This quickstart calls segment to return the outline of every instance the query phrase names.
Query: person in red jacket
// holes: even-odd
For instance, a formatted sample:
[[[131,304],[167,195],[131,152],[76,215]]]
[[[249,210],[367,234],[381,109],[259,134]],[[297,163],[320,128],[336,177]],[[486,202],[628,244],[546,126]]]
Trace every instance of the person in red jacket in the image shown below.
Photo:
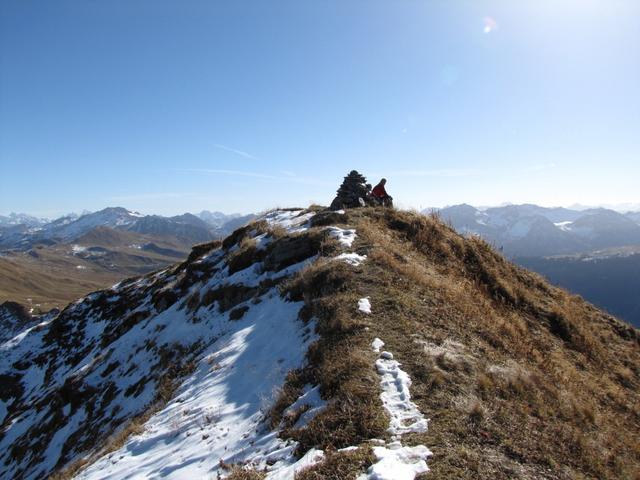
[[[388,195],[385,188],[386,180],[385,178],[382,178],[380,182],[373,188],[371,194],[376,201],[382,205],[390,205],[391,201],[392,201],[392,197]]]

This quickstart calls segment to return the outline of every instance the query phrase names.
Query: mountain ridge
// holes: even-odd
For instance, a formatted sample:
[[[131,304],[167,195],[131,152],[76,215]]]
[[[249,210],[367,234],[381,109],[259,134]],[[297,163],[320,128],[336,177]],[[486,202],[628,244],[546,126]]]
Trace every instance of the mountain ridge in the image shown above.
[[[471,235],[479,235],[498,247],[503,248],[506,254],[516,257],[528,257],[583,253],[596,249],[634,245],[640,245],[640,217],[631,212],[624,214],[608,209],[600,208],[581,210],[574,210],[566,208],[546,208],[531,204],[511,205],[501,207],[479,208],[464,204],[434,210],[446,221],[450,223],[461,233]]]
[[[15,215],[0,223],[0,249],[26,250],[39,243],[70,242],[97,227],[106,227],[122,230],[128,230],[151,235],[168,235],[182,238],[185,242],[193,244],[203,242],[224,236],[255,217],[255,215],[224,214],[219,212],[212,213],[204,210],[199,216],[189,213],[168,217],[157,215],[145,215],[120,207],[108,207],[100,211],[85,213],[81,216],[69,215],[50,221],[40,220],[24,215]]]
[[[94,293],[69,305],[57,316],[0,346],[0,372],[10,389],[2,399],[5,410],[0,438],[4,474],[28,479],[57,469],[57,478],[123,478],[126,472],[181,478],[218,473],[229,478],[335,478],[396,478],[388,474],[402,468],[409,479],[427,472],[441,478],[619,478],[638,474],[639,332],[509,262],[479,238],[464,238],[434,217],[385,209],[355,209],[340,213],[315,209],[272,212],[221,241],[198,246],[183,263]],[[398,411],[386,400],[403,397],[412,418],[394,425]],[[108,438],[111,451],[100,452],[95,441]],[[25,347],[36,353],[31,359],[22,358]],[[279,384],[276,395],[259,396]]]

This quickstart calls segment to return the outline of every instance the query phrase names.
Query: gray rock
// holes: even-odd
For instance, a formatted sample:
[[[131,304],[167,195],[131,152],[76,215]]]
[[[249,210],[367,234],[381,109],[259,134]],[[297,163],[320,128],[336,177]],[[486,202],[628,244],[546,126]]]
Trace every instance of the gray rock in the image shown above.
[[[363,206],[371,190],[371,186],[366,181],[365,177],[355,170],[352,170],[344,179],[344,180],[337,192],[337,196],[330,205],[330,209],[335,211],[346,208],[355,208]]]

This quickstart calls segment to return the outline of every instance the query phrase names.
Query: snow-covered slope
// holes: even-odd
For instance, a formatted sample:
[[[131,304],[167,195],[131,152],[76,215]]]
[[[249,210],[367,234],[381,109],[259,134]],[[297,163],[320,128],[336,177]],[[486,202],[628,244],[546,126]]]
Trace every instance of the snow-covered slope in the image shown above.
[[[222,227],[226,223],[230,220],[235,219],[242,216],[239,214],[226,214],[222,212],[216,211],[212,212],[207,210],[202,210],[198,215],[198,217],[213,227],[218,228]]]
[[[323,451],[311,450],[299,460],[294,454],[298,443],[283,439],[265,421],[288,372],[304,367],[307,349],[317,338],[313,319],[300,320],[299,314],[304,302],[290,300],[278,286],[319,256],[311,246],[322,244],[304,238],[313,213],[296,210],[273,212],[219,244],[199,245],[184,264],[147,276],[122,282],[108,290],[94,293],[68,306],[62,313],[32,326],[0,345],[0,376],[5,386],[0,397],[0,477],[38,479],[64,467],[87,464],[77,477],[85,479],[152,478],[191,479],[226,473],[225,465],[241,463],[267,471],[269,478],[291,479],[295,472],[323,458]],[[309,384],[287,411],[303,413],[295,427],[302,428],[325,406],[317,388]],[[340,247],[347,251],[357,233],[328,225],[319,229],[328,238],[336,238]],[[112,440],[119,434],[127,439],[121,446]],[[251,257],[243,256],[248,244]]]
[[[30,215],[17,213],[11,213],[7,216],[0,215],[0,226],[7,226],[24,225],[28,227],[38,227],[47,223],[49,223],[47,219],[35,217]]]
[[[313,324],[298,321],[299,302],[291,302],[279,294],[277,284],[304,266],[307,260],[283,256],[269,268],[257,263],[231,273],[226,258],[238,245],[217,248],[213,245],[196,252],[188,261],[175,268],[116,285],[110,290],[97,292],[69,306],[54,319],[31,328],[0,345],[0,371],[5,387],[0,398],[3,415],[0,439],[0,475],[4,478],[40,478],[92,449],[97,439],[125,426],[123,422],[153,408],[162,408],[150,421],[147,436],[133,440],[119,455],[103,461],[111,468],[102,467],[91,472],[110,472],[105,478],[116,478],[131,466],[126,454],[135,456],[140,468],[140,479],[153,471],[174,472],[173,477],[218,469],[220,459],[246,458],[247,438],[264,443],[265,458],[285,458],[293,447],[279,443],[274,433],[260,430],[260,422],[275,392],[289,370],[300,367],[309,342],[313,340]],[[266,221],[303,232],[309,216],[295,217],[300,211],[265,217]],[[181,383],[176,397],[166,406],[161,405],[169,390]],[[262,250],[272,241],[266,234],[255,234]],[[170,451],[178,449],[183,453],[169,457],[162,447],[171,438]],[[194,462],[193,451],[194,447],[207,462]]]
[[[266,410],[273,401],[278,388],[283,384],[287,371],[302,366],[307,348],[314,338],[312,324],[305,325],[297,320],[300,303],[287,301],[274,292],[268,292],[258,306],[250,307],[240,320],[230,321],[227,315],[219,315],[201,321],[198,325],[201,332],[194,328],[184,329],[184,336],[191,337],[196,335],[200,342],[209,344],[199,356],[195,370],[182,385],[173,399],[146,423],[145,432],[132,438],[121,448],[96,462],[78,477],[83,479],[146,478],[205,478],[218,470],[221,461],[233,463],[250,461],[264,468],[267,461],[282,461],[287,463],[295,446],[278,439],[276,434],[262,424]],[[174,314],[170,309],[166,315]]]
[[[21,332],[31,324],[34,320],[27,308],[15,302],[6,301],[0,304],[0,343],[3,343]]]
[[[114,207],[112,208],[107,208],[101,211],[84,215],[73,221],[60,225],[56,225],[55,228],[49,228],[45,226],[44,232],[47,237],[59,239],[67,241],[77,237],[99,226],[108,227],[126,227],[134,224],[142,215],[120,207]]]

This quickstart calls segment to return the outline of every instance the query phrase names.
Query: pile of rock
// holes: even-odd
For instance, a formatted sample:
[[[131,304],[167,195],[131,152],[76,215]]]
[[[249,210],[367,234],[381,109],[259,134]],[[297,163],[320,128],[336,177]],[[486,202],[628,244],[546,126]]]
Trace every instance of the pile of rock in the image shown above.
[[[338,210],[346,208],[352,208],[364,206],[368,199],[371,188],[371,186],[366,183],[366,178],[354,169],[344,178],[344,180],[337,192],[337,196],[330,205],[330,210]]]

